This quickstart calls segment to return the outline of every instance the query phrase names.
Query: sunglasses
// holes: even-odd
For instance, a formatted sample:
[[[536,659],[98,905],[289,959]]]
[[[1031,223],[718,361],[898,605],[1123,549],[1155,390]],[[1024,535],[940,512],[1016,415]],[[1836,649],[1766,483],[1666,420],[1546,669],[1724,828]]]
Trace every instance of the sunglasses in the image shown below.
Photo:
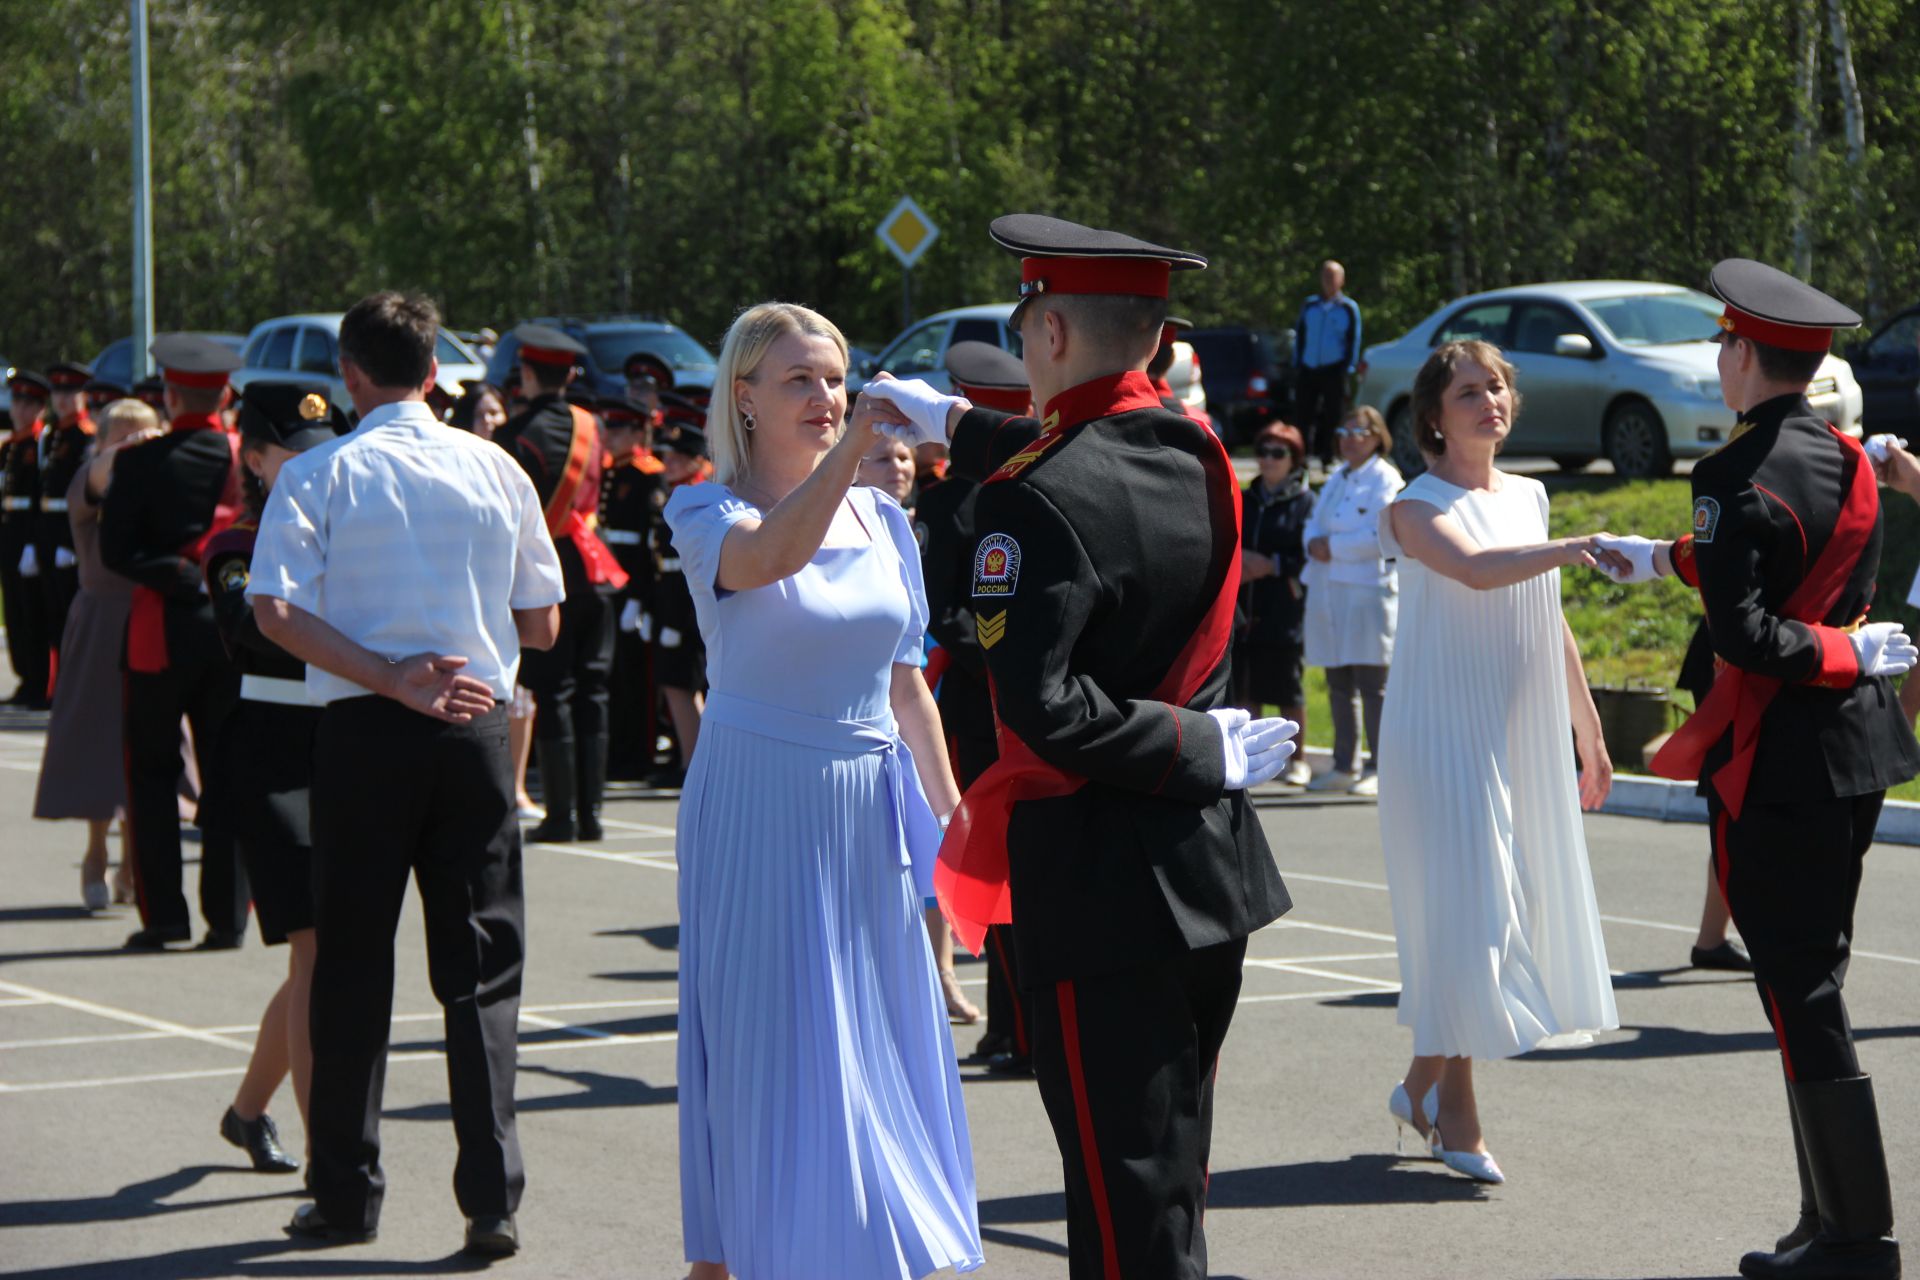
[[[1283,446],[1276,446],[1270,445],[1259,447],[1256,451],[1256,457],[1264,459],[1290,458],[1294,455],[1291,450]]]

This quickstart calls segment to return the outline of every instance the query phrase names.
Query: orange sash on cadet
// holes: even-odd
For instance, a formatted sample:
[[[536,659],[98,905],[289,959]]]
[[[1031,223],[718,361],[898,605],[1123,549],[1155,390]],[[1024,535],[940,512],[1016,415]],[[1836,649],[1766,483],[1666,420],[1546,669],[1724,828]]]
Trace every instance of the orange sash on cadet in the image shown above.
[[[590,518],[573,506],[589,462],[600,447],[598,426],[592,416],[578,406],[569,405],[573,425],[567,461],[561,479],[543,512],[547,526],[552,537],[569,539],[580,554],[589,582],[595,585],[610,585],[618,591],[627,585],[629,576],[596,533]]]

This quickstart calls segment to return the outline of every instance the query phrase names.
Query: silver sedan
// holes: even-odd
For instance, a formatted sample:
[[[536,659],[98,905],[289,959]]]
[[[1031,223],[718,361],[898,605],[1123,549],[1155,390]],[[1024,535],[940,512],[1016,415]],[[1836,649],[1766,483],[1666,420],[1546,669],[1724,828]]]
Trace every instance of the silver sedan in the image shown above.
[[[1705,455],[1727,440],[1736,418],[1721,399],[1713,342],[1723,304],[1702,292],[1670,284],[1624,281],[1583,281],[1506,288],[1462,298],[1438,309],[1401,338],[1366,349],[1358,400],[1385,413],[1395,440],[1395,463],[1409,476],[1423,469],[1410,427],[1413,377],[1432,349],[1448,340],[1481,339],[1500,347],[1513,364],[1523,400],[1507,453],[1546,456],[1573,470],[1605,456],[1622,477],[1667,475],[1675,458]],[[1862,393],[1847,364],[1829,355],[1809,392],[1813,406],[1850,435],[1861,435]]]

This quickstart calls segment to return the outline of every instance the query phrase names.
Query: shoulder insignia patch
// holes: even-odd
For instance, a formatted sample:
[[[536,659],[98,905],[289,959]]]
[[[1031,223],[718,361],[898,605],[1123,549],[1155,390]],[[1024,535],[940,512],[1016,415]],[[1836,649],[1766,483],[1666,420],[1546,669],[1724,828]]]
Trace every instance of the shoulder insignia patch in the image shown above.
[[[1016,541],[1005,534],[993,533],[981,540],[975,555],[972,595],[975,599],[1011,596],[1015,592],[1021,561],[1021,551]]]
[[[236,556],[226,560],[220,567],[218,577],[219,584],[222,589],[229,592],[244,591],[249,581],[249,567],[246,561]]]
[[[1721,514],[1721,506],[1715,498],[1702,496],[1695,500],[1692,519],[1692,531],[1696,542],[1712,543]]]
[[[1007,614],[1004,609],[989,616],[976,614],[976,635],[979,643],[983,649],[990,649],[1005,637]]]

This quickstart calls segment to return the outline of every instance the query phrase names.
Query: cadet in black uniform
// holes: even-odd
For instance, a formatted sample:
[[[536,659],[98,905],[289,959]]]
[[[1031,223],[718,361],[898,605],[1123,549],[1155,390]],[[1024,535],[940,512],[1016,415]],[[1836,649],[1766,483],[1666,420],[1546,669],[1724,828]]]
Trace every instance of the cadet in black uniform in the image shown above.
[[[231,350],[208,339],[176,333],[155,339],[151,350],[165,377],[171,426],[168,433],[119,452],[101,505],[100,550],[104,566],[136,582],[126,645],[127,836],[133,843],[142,927],[126,941],[129,949],[156,949],[191,936],[183,888],[177,791],[182,771],[180,724],[183,714],[190,722],[197,751],[209,755],[238,696],[239,677],[225,660],[200,567],[205,544],[239,514],[240,493],[234,445],[217,416],[229,397],[228,375],[240,362]],[[199,903],[209,930],[203,945],[211,950],[238,947],[243,939],[249,897],[229,832],[203,818]],[[202,808],[218,813],[213,777],[203,776]]]
[[[90,366],[63,362],[50,367],[47,375],[52,386],[51,420],[40,436],[41,489],[34,538],[40,580],[46,597],[50,696],[57,682],[59,648],[70,606],[79,589],[79,569],[74,550],[67,495],[73,478],[85,461],[95,430],[84,391],[92,380]]]
[[[495,438],[527,471],[540,497],[562,563],[567,590],[558,640],[549,651],[529,651],[524,658],[519,681],[536,696],[536,745],[547,817],[527,835],[537,842],[597,841],[603,836],[599,813],[605,786],[608,748],[608,688],[614,649],[613,595],[627,584],[627,576],[594,530],[605,453],[598,422],[587,410],[567,402],[563,395],[586,348],[563,331],[527,324],[515,330],[522,381],[532,397],[524,411],[510,418]]]
[[[999,757],[984,651],[979,644],[970,593],[976,536],[975,507],[980,484],[974,478],[951,472],[926,484],[914,512],[916,534],[920,538],[929,617],[928,630],[947,657],[937,688],[937,703],[951,743],[956,779],[964,792]],[[1031,1071],[1031,1040],[1018,981],[1012,925],[991,925],[985,942],[987,967],[986,1029],[974,1052],[995,1073],[1023,1074]],[[956,391],[975,405],[1026,417],[1031,415],[1031,394],[1021,360],[992,344],[970,340],[952,345],[945,360]]]
[[[250,884],[262,940],[270,946],[290,942],[288,976],[266,1007],[247,1071],[220,1126],[224,1138],[247,1152],[258,1172],[292,1172],[301,1166],[279,1146],[277,1129],[266,1108],[282,1080],[290,1073],[305,1127],[312,1071],[309,1004],[315,949],[310,793],[312,748],[322,709],[307,700],[304,663],[261,634],[246,594],[259,517],[283,461],[348,430],[345,412],[329,406],[324,387],[255,383],[242,394],[238,418],[246,509],[243,517],[209,541],[203,563],[214,616],[228,660],[240,676],[240,698],[204,764],[219,777],[213,790],[225,806],[221,817],[235,838]]]
[[[649,534],[664,501],[663,465],[650,449],[651,421],[642,409],[624,399],[603,399],[598,405],[605,431],[609,462],[604,478],[598,525],[601,537],[629,578],[620,595],[610,693],[608,774],[614,779],[641,780],[652,774],[658,708],[648,638],[641,636],[641,619],[651,613],[652,561]]]
[[[1888,677],[1909,670],[1918,654],[1897,623],[1869,623],[1883,529],[1874,474],[1862,448],[1817,416],[1805,395],[1838,328],[1859,325],[1859,315],[1811,287],[1762,263],[1734,258],[1714,267],[1710,287],[1727,303],[1719,337],[1722,394],[1740,420],[1727,446],[1695,465],[1692,535],[1671,543],[1624,537],[1599,544],[1622,557],[1624,582],[1675,572],[1701,593],[1719,673],[1710,694],[1653,762],[1658,774],[1698,779],[1709,808],[1718,880],[1750,953],[1761,1001],[1782,1053],[1802,1189],[1801,1221],[1771,1252],[1749,1253],[1739,1268],[1749,1278],[1896,1277],[1900,1271],[1887,1169],[1871,1081],[1859,1068],[1842,995],[1862,867],[1888,787],[1920,773],[1920,753]]]
[[[17,369],[9,372],[11,433],[0,445],[0,594],[3,598],[10,660],[19,683],[8,704],[42,711],[47,708],[50,646],[46,615],[46,596],[39,583],[36,537],[40,494],[39,440],[43,430],[42,418],[52,385],[39,374]]]
[[[128,388],[99,377],[91,377],[83,386],[83,397],[89,416],[97,420],[107,406],[117,399],[126,398],[129,394]]]
[[[656,517],[652,529],[652,611],[642,624],[642,633],[652,635],[654,678],[666,703],[679,750],[679,761],[659,779],[667,786],[679,787],[694,754],[707,686],[704,643],[678,551],[673,547],[671,530],[664,518]],[[658,441],[665,483],[655,496],[663,510],[673,488],[683,483],[701,483],[707,475],[709,447],[704,430],[684,425]]]
[[[1211,433],[1161,406],[1143,370],[1159,346],[1171,270],[1203,268],[1202,257],[1032,214],[996,219],[993,239],[1023,258],[1023,301],[1012,316],[1042,423],[976,408],[953,421],[951,471],[982,478],[970,596],[1001,725],[1001,757],[962,799],[935,880],[962,939],[978,951],[980,924],[997,921],[1008,889],[1021,980],[1031,993],[1034,1067],[1064,1161],[1071,1273],[1075,1280],[1120,1276],[1194,1280],[1205,1275],[1204,1210],[1214,1068],[1236,1003],[1247,937],[1291,906],[1245,789],[1284,768],[1297,726],[1228,709],[1228,644],[1239,574],[1239,496],[1230,460]],[[911,400],[915,385],[879,380],[862,393]],[[905,406],[919,441],[934,438],[924,410]]]
[[[131,392],[133,397],[147,404],[159,414],[164,426],[167,412],[164,380],[155,375],[140,380],[133,385]]]

